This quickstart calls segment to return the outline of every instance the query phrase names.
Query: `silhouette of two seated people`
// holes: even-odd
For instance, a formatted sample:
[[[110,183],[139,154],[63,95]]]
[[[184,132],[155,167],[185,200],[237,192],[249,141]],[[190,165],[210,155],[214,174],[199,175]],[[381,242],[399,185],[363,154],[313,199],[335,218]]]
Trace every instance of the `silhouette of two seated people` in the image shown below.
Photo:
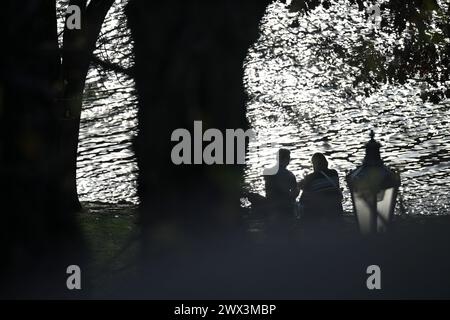
[[[305,176],[298,184],[295,175],[287,168],[291,159],[289,149],[280,149],[278,152],[278,161],[276,166],[265,171],[264,174],[266,197],[252,194],[249,198],[253,208],[261,212],[273,222],[293,222],[296,216],[300,216],[301,220],[305,222],[312,221],[327,220],[331,220],[338,217],[343,213],[342,204],[342,192],[340,188],[338,175],[337,171],[328,168],[328,162],[325,156],[321,153],[317,153],[312,156],[312,160],[313,172]],[[300,192],[302,189],[302,193],[298,204],[296,200]]]

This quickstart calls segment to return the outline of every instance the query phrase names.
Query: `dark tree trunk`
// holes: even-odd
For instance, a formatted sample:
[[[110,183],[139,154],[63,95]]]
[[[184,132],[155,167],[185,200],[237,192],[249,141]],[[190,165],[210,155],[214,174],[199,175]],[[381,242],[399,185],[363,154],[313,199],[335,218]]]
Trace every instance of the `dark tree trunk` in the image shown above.
[[[2,267],[9,269],[2,273],[14,289],[13,295],[35,296],[39,294],[54,295],[64,289],[66,257],[76,257],[81,240],[73,212],[62,211],[61,177],[59,150],[59,126],[58,107],[56,98],[60,61],[57,38],[55,1],[51,0],[29,0],[20,2],[8,1],[2,5],[2,40],[9,45],[2,53],[0,112],[1,129],[0,140],[2,227],[1,245],[6,247],[2,252]],[[8,291],[8,285],[0,284],[1,290]]]
[[[141,203],[141,220],[144,227],[144,247],[150,243],[161,243],[177,246],[193,237],[225,231],[235,230],[240,220],[240,198],[243,173],[243,165],[174,165],[171,160],[171,151],[175,143],[171,142],[171,133],[178,128],[184,128],[193,133],[194,120],[203,121],[203,129],[216,128],[225,133],[225,129],[247,128],[243,79],[243,63],[249,48],[257,39],[259,22],[269,1],[252,0],[187,1],[153,2],[141,0],[132,0],[129,4],[127,14],[135,43],[136,81],[139,98],[139,133],[135,145],[140,173],[138,191]]]
[[[81,18],[82,23],[81,30],[70,30],[66,28],[64,33],[62,63],[61,84],[62,92],[60,96],[61,141],[60,146],[63,164],[63,190],[65,195],[66,207],[73,208],[79,210],[81,206],[78,199],[76,183],[76,169],[78,142],[83,95],[85,83],[96,42],[107,13],[115,0],[93,0],[86,6],[87,0],[71,0],[70,5],[78,5],[81,9]]]

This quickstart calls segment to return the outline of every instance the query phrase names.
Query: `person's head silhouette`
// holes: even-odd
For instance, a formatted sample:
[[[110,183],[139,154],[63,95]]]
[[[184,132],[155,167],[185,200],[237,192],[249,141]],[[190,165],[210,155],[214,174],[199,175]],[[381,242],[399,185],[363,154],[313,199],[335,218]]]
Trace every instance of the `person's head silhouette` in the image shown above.
[[[311,160],[313,165],[314,171],[320,171],[327,170],[328,168],[328,162],[325,156],[321,153],[315,153],[312,157],[312,159]]]
[[[279,149],[278,153],[278,157],[279,167],[282,168],[286,168],[290,162],[290,151],[287,149]]]

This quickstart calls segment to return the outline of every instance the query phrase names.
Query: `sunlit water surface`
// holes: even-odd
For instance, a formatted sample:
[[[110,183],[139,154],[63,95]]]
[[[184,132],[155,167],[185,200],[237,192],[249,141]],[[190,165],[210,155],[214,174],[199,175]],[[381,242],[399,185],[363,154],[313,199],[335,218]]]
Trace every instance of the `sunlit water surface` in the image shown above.
[[[137,100],[134,88],[134,82],[122,74],[92,66],[89,73],[84,96],[84,103],[81,120],[77,167],[77,184],[79,196],[81,201],[113,203],[123,202],[137,204],[138,200],[136,193],[136,185],[138,170],[135,155],[132,149],[132,142],[137,133]],[[95,54],[103,60],[115,63],[125,68],[131,67],[131,44],[123,9],[127,1],[117,0],[109,12],[103,25],[101,34]]]
[[[299,179],[311,171],[310,157],[316,152],[326,153],[332,167],[340,173],[341,185],[345,187],[345,210],[351,210],[350,196],[344,180],[345,173],[362,162],[364,154],[364,145],[369,139],[369,129],[374,128],[377,138],[382,144],[382,156],[386,164],[401,172],[402,184],[400,198],[403,206],[397,205],[397,211],[412,214],[447,214],[450,203],[450,135],[448,129],[450,114],[450,101],[444,101],[438,104],[424,103],[419,96],[425,84],[415,80],[402,85],[385,85],[367,98],[362,87],[353,88],[352,83],[359,70],[349,65],[331,50],[332,45],[338,43],[351,52],[352,48],[358,46],[359,36],[371,33],[372,27],[362,12],[342,1],[336,0],[329,10],[319,7],[308,16],[289,13],[282,4],[276,3],[270,6],[262,24],[262,36],[251,51],[246,66],[245,80],[250,98],[248,105],[248,118],[252,128],[257,134],[257,140],[250,149],[246,179],[249,190],[265,194],[262,176],[263,167],[274,161],[276,149],[282,146],[291,150],[293,160],[289,167]],[[392,34],[380,33],[375,43],[376,48],[388,55],[399,42]],[[295,28],[288,27],[298,18],[299,26]]]
[[[370,27],[362,13],[342,0],[337,0],[329,11],[319,7],[308,16],[288,13],[283,4],[275,3],[269,7],[261,25],[261,37],[248,56],[244,80],[249,94],[248,117],[251,127],[257,134],[256,144],[261,149],[249,153],[245,179],[248,189],[264,194],[264,188],[261,176],[264,167],[273,161],[276,149],[282,146],[291,149],[293,159],[290,168],[299,179],[311,171],[310,158],[314,152],[324,152],[330,160],[330,165],[339,171],[343,187],[345,172],[360,163],[364,155],[363,145],[367,142],[369,130],[373,127],[382,146],[382,156],[386,163],[400,171],[402,179],[401,196],[404,212],[412,214],[446,214],[450,204],[450,158],[448,124],[450,117],[450,101],[444,101],[438,104],[423,103],[418,95],[424,88],[423,82],[411,81],[404,85],[385,85],[369,97],[364,96],[363,88],[354,88],[352,84],[358,69],[350,66],[328,48],[335,42],[350,49],[358,44],[359,36],[371,32]],[[122,201],[137,203],[136,190],[137,167],[131,143],[137,129],[137,110],[132,81],[114,73],[99,74],[93,69],[90,73],[81,124],[78,165],[78,189],[82,200],[118,203]],[[388,55],[398,39],[382,32],[376,45]],[[348,192],[345,188],[345,209],[351,209]],[[105,24],[104,28],[111,28],[115,21],[113,15]],[[294,28],[288,27],[297,18],[300,26]]]

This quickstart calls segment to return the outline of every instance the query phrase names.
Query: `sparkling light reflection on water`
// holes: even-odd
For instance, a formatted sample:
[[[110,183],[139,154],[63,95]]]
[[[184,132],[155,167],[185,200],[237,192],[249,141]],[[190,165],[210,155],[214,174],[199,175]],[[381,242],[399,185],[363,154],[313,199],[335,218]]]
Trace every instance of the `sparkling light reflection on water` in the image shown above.
[[[450,137],[448,130],[450,115],[450,101],[444,101],[439,104],[423,103],[418,95],[424,87],[423,83],[414,80],[402,85],[384,85],[368,98],[364,94],[364,87],[354,89],[352,85],[358,70],[340,59],[330,48],[336,42],[350,50],[358,45],[359,37],[372,31],[363,14],[343,1],[337,0],[329,11],[319,7],[308,16],[289,14],[283,4],[277,3],[270,6],[262,24],[262,36],[251,51],[246,66],[245,80],[250,99],[248,106],[248,118],[251,126],[258,136],[255,144],[259,146],[275,143],[275,147],[268,150],[249,153],[246,174],[246,182],[251,190],[264,195],[262,173],[264,165],[272,162],[277,148],[283,145],[291,150],[293,159],[290,168],[299,179],[311,171],[310,158],[314,152],[324,152],[330,160],[331,166],[340,172],[342,186],[345,186],[344,177],[346,171],[361,163],[364,153],[363,145],[369,140],[368,131],[373,127],[382,146],[382,156],[388,165],[400,170],[402,177],[401,197],[407,213],[422,214],[447,213],[450,203]],[[381,33],[375,46],[388,55],[398,40],[393,35]],[[351,209],[350,197],[346,189],[345,209]],[[293,20],[298,18],[299,28],[288,28]]]
[[[89,73],[85,91],[80,130],[77,167],[77,184],[80,201],[116,203],[123,202],[137,203],[136,184],[138,171],[135,156],[132,150],[132,141],[137,132],[137,100],[134,90],[134,82],[121,74],[92,66]],[[123,9],[127,0],[117,0],[110,10],[104,23],[95,54],[103,60],[116,63],[126,68],[132,66],[131,45]]]
[[[368,139],[368,129],[374,128],[383,147],[382,154],[387,164],[401,171],[403,184],[401,194],[407,213],[425,214],[447,213],[450,202],[450,160],[448,124],[450,117],[450,101],[444,101],[439,104],[423,103],[418,94],[425,87],[423,82],[411,81],[403,85],[385,85],[369,97],[364,96],[364,87],[353,88],[352,83],[358,70],[339,58],[329,47],[335,42],[350,50],[360,44],[360,36],[371,32],[363,13],[346,4],[346,0],[335,0],[329,11],[319,7],[307,17],[288,13],[283,4],[275,3],[270,6],[262,22],[260,39],[249,54],[246,64],[245,81],[250,98],[247,115],[251,126],[259,136],[255,144],[263,146],[269,143],[290,148],[293,159],[290,168],[299,179],[311,170],[309,159],[314,152],[323,151],[330,160],[331,166],[340,172],[342,187],[345,172],[360,163],[364,154],[363,145]],[[137,203],[136,188],[137,167],[130,143],[137,130],[136,99],[133,93],[133,82],[113,73],[99,74],[94,69],[90,73],[81,124],[78,165],[78,188],[82,201],[118,202],[122,200]],[[261,175],[264,165],[272,161],[276,148],[265,148],[259,152],[249,154],[246,181],[249,189],[264,194]],[[381,33],[375,46],[388,55],[399,39],[391,35]],[[298,18],[299,28],[289,28],[290,22]],[[350,209],[349,195],[345,189],[346,209]],[[111,20],[106,22],[104,28],[114,25]],[[118,20],[113,14],[110,19]]]
[[[85,97],[86,105],[83,111],[80,132],[79,152],[77,164],[77,184],[79,195],[82,201],[96,201],[113,203],[122,201],[137,203],[136,188],[136,183],[138,171],[134,153],[132,149],[132,139],[136,135],[137,125],[137,114],[136,99],[133,93],[133,85],[131,81],[126,81],[121,84],[113,80],[104,82],[106,87],[101,89],[95,97]],[[96,80],[96,76],[90,80],[91,86]]]

